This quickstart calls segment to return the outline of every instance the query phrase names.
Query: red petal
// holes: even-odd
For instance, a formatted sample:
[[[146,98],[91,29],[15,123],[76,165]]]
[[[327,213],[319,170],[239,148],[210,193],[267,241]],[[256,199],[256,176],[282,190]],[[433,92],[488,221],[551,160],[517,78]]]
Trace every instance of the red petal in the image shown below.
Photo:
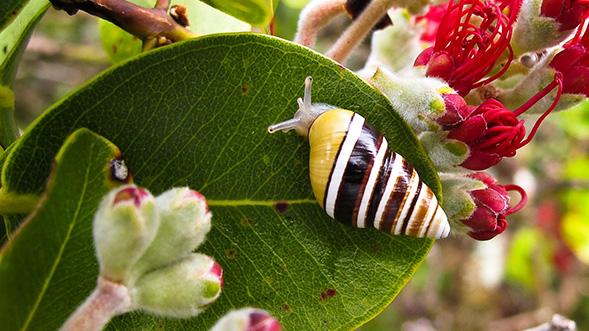
[[[582,94],[586,94],[589,88],[589,67],[584,67],[578,66],[571,69],[568,75],[565,76],[563,80],[563,92],[566,93]]]
[[[567,72],[577,61],[580,57],[587,53],[586,48],[582,45],[576,44],[560,52],[554,57],[550,63],[551,67],[563,73]]]
[[[426,74],[429,77],[438,77],[447,80],[451,77],[452,73],[455,69],[454,60],[449,54],[444,51],[434,53],[428,63]]]
[[[545,0],[542,2],[541,11],[541,15],[548,17],[557,18],[560,16],[562,11],[565,4],[564,4],[566,0]]]
[[[472,197],[477,200],[477,205],[481,204],[482,205],[487,207],[491,210],[498,214],[505,212],[508,207],[509,209],[509,197],[506,192],[502,194],[496,190],[492,187],[482,190],[478,190],[471,192]]]
[[[484,170],[500,162],[502,157],[498,155],[476,150],[471,149],[469,157],[460,165],[463,167],[472,170]]]
[[[473,144],[482,137],[487,128],[486,122],[482,115],[476,115],[470,117],[465,121],[457,127],[452,129],[448,134],[448,138],[452,139],[456,139],[464,142],[467,144]]]
[[[470,115],[474,109],[473,107],[469,107],[461,96],[457,94],[443,94],[442,96],[445,104],[446,110],[445,114],[441,117],[437,119],[437,122],[444,126],[453,126],[460,123]]]
[[[431,58],[433,53],[433,47],[429,47],[421,52],[417,57],[414,63],[414,66],[419,66],[423,65],[423,66],[427,65],[427,64]]]

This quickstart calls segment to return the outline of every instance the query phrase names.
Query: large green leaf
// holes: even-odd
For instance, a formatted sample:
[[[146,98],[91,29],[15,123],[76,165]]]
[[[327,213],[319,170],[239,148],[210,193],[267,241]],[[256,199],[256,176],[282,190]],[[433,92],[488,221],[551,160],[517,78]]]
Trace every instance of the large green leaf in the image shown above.
[[[48,0],[30,0],[10,25],[0,32],[0,85],[12,85],[16,73],[16,69],[21,55],[25,48],[27,42],[34,27],[50,4]],[[25,3],[26,1],[1,0],[0,3],[0,20],[4,6],[17,3]],[[2,26],[1,20],[0,27]]]
[[[17,234],[0,252],[0,324],[3,330],[42,330],[57,329],[78,304],[87,296],[95,284],[98,268],[94,253],[91,226],[93,214],[102,196],[116,185],[110,178],[110,161],[120,154],[117,148],[106,140],[84,129],[80,129],[67,140],[55,159],[55,168],[49,181],[42,205],[22,224]]]
[[[46,112],[19,141],[6,160],[3,174],[4,190],[23,193],[40,192],[51,166],[51,159],[65,138],[78,127],[86,127],[104,136],[120,147],[137,183],[157,194],[173,186],[187,185],[204,193],[210,201],[213,213],[213,229],[202,249],[217,259],[226,271],[225,294],[201,316],[187,320],[167,320],[135,314],[117,319],[113,324],[124,330],[165,325],[172,329],[181,327],[201,329],[209,326],[229,309],[249,305],[267,309],[279,317],[287,330],[349,329],[361,324],[385,308],[411,276],[431,247],[431,240],[387,236],[375,230],[354,229],[331,220],[314,201],[308,177],[308,144],[296,134],[267,134],[268,124],[290,118],[296,110],[296,98],[302,95],[304,77],[314,76],[314,100],[340,106],[361,113],[387,136],[391,147],[405,156],[416,168],[429,186],[440,194],[440,185],[432,165],[410,129],[393,110],[386,98],[347,69],[310,50],[276,38],[251,34],[236,34],[204,37],[146,53],[105,73]]]

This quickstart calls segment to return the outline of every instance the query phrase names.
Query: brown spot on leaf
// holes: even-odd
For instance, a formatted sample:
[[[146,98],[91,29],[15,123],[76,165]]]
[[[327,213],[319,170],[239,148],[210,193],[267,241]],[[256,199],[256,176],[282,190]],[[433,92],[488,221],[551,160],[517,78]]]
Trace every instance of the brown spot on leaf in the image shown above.
[[[279,201],[275,203],[275,207],[276,211],[280,213],[284,213],[287,211],[288,207],[288,202],[286,201]]]
[[[3,48],[3,53],[6,54],[7,54],[8,50],[8,47],[5,45]]]
[[[237,256],[237,251],[234,249],[229,249],[225,251],[225,253],[226,257],[230,259],[235,259]]]
[[[240,224],[244,226],[251,226],[252,224],[252,220],[248,218],[243,218],[240,220]]]
[[[113,44],[111,48],[113,54],[116,54],[118,50],[118,48],[116,44]]]
[[[337,294],[336,290],[331,288],[329,288],[325,290],[320,294],[320,300],[323,301],[327,300],[333,297]]]
[[[281,310],[285,312],[290,312],[291,310],[291,309],[290,305],[289,305],[285,303],[285,305],[284,303],[281,307]]]
[[[243,83],[240,88],[240,90],[243,95],[247,94],[249,90],[249,86],[245,83]]]

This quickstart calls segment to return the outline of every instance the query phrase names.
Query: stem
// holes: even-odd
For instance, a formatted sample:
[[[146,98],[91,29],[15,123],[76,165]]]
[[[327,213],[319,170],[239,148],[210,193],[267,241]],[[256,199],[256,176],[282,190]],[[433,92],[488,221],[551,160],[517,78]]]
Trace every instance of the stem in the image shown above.
[[[169,9],[170,5],[170,0],[157,0],[155,4],[154,8],[159,9],[165,9],[166,11]]]
[[[143,40],[164,37],[173,42],[193,38],[197,35],[179,24],[167,13],[167,8],[145,8],[134,4],[125,0],[88,0],[80,2],[73,0],[50,0],[54,5],[66,11],[71,15],[80,10],[112,22],[126,31]],[[168,0],[159,0],[157,6],[169,5]]]
[[[304,46],[312,48],[315,44],[318,31],[336,16],[345,11],[345,6],[346,0],[336,0],[332,1],[328,0],[316,0],[309,3],[302,11],[298,23],[297,32],[294,40],[295,42]]]
[[[0,86],[0,145],[5,149],[16,140],[19,136],[19,132],[18,128],[16,124],[14,112],[14,95],[11,89],[5,86]]]
[[[128,289],[123,285],[99,277],[97,287],[81,306],[79,306],[60,329],[62,331],[95,331],[102,330],[107,323],[115,316],[126,312],[131,309],[131,299]]]
[[[34,210],[40,198],[36,195],[28,194],[22,194],[8,193],[3,190],[0,190],[0,214],[4,215],[17,214],[27,214]]]
[[[327,55],[337,62],[342,63],[348,57],[351,52],[368,34],[372,29],[380,20],[386,14],[388,9],[392,6],[394,0],[373,0],[353,23],[346,30],[327,53]]]

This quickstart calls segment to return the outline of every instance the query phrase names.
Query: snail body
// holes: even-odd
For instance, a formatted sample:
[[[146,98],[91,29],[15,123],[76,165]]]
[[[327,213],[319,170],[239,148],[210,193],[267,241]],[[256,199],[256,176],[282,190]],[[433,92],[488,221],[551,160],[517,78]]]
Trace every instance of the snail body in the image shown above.
[[[372,227],[390,234],[418,237],[443,238],[450,234],[450,226],[445,213],[439,204],[433,192],[421,179],[413,167],[399,154],[389,150],[386,138],[365,121],[364,117],[351,111],[324,104],[312,104],[310,99],[312,78],[308,77],[305,82],[305,93],[304,100],[298,99],[299,108],[293,119],[273,125],[268,128],[269,132],[295,130],[300,134],[308,137],[310,145],[310,174],[311,184],[316,200],[331,218],[358,228]]]

